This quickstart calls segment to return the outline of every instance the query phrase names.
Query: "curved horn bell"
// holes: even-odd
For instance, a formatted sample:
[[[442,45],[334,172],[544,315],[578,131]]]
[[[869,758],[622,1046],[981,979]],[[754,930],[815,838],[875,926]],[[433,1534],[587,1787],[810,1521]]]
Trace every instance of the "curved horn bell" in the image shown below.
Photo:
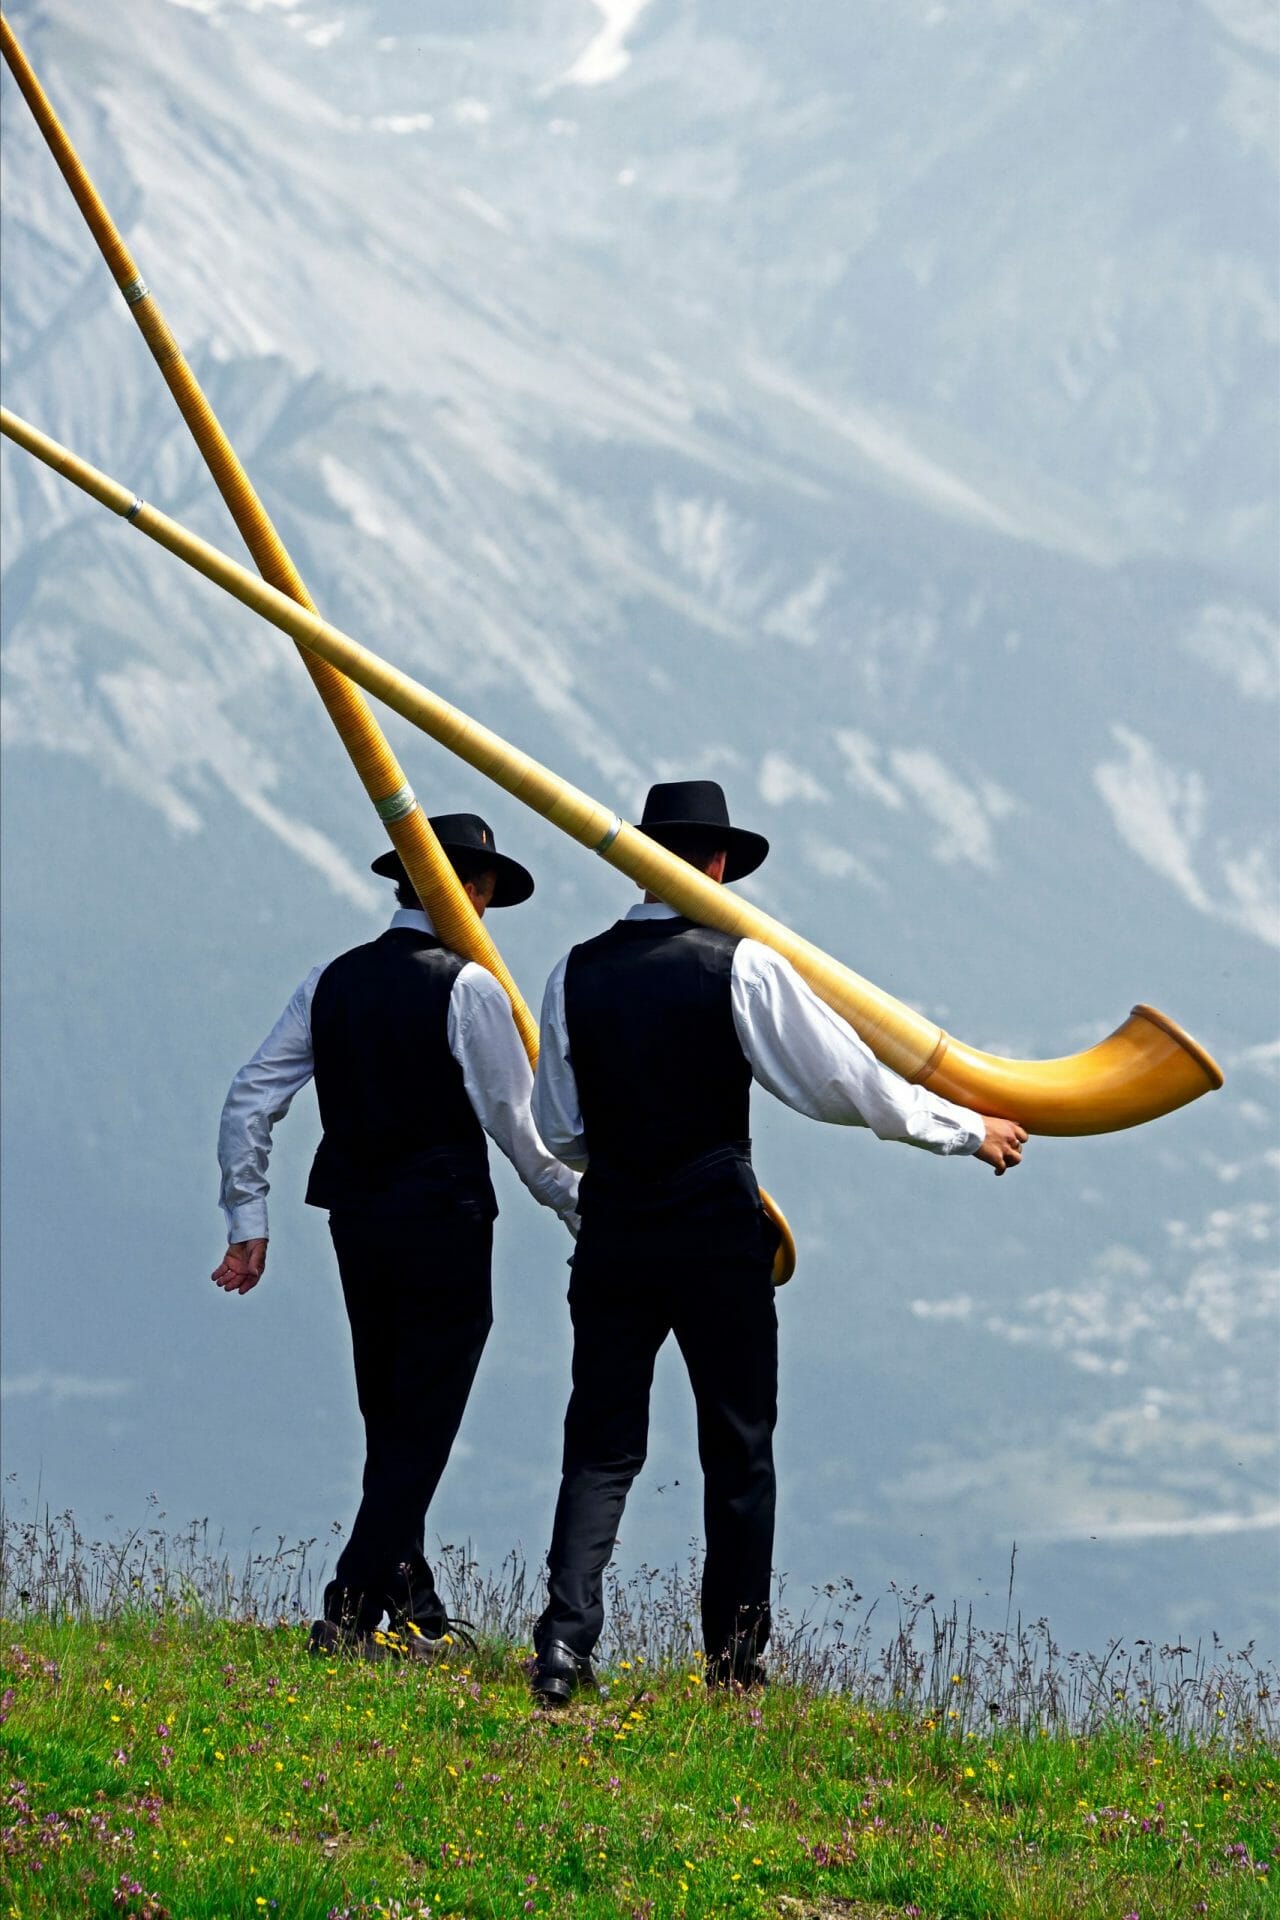
[[[1211,1056],[1173,1020],[1140,1003],[1114,1032],[1083,1052],[1047,1061],[1017,1061],[986,1054],[946,1036],[937,1064],[920,1079],[933,1090],[984,1112],[1023,1119],[1030,1130],[1043,1135],[1074,1135],[1122,1130],[1166,1114],[1223,1084],[1223,1073]]]

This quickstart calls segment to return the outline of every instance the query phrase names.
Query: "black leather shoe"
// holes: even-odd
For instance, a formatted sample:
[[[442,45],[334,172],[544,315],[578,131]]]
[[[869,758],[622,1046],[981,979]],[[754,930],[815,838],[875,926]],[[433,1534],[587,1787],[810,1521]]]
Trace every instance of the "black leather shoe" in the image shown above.
[[[589,1658],[577,1655],[566,1643],[551,1639],[537,1654],[531,1682],[534,1699],[544,1706],[554,1707],[566,1704],[577,1691],[598,1692],[598,1686]]]

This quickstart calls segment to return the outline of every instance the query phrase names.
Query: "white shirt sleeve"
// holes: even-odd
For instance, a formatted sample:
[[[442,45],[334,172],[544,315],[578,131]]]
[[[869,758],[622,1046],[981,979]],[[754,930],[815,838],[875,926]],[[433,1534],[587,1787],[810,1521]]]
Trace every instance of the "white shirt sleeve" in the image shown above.
[[[463,1073],[466,1090],[480,1124],[506,1156],[534,1198],[562,1216],[574,1230],[579,1177],[547,1148],[531,1111],[533,1076],[506,992],[492,974],[476,963],[467,963],[458,974],[449,999],[448,1044]]]
[[[228,1243],[268,1237],[267,1195],[270,1187],[267,1175],[274,1125],[285,1116],[297,1092],[311,1079],[314,1067],[310,1018],[311,1002],[324,966],[319,966],[300,984],[262,1045],[234,1077],[222,1110],[217,1151],[222,1177],[220,1203],[226,1219]]]
[[[566,1164],[582,1171],[589,1162],[577,1087],[570,1055],[564,1005],[565,956],[556,966],[547,983],[541,1011],[539,1060],[535,1076],[532,1106],[534,1122],[547,1147]]]
[[[983,1142],[986,1127],[979,1115],[906,1080],[878,1061],[861,1037],[816,995],[785,958],[758,942],[743,938],[735,950],[731,980],[733,1017],[738,1039],[758,1081],[783,1102],[809,1117],[834,1124],[867,1126],[882,1140],[905,1142],[941,1155],[972,1154]]]

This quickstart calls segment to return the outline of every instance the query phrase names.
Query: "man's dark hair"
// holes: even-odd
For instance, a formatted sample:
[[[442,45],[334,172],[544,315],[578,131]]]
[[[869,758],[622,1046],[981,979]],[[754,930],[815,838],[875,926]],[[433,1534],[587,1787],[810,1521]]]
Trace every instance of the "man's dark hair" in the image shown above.
[[[725,851],[725,840],[715,827],[706,828],[695,826],[665,828],[651,835],[670,851],[700,869],[705,868],[717,852]]]
[[[463,885],[485,872],[494,872],[493,864],[482,853],[470,854],[463,852],[449,856],[452,867]],[[411,882],[407,879],[396,883],[396,897],[400,907],[418,909],[421,904]]]

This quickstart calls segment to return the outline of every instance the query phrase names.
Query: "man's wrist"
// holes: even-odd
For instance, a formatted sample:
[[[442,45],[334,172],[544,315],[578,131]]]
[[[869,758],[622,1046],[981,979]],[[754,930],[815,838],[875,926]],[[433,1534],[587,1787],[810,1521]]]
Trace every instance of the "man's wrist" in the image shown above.
[[[259,1200],[247,1202],[237,1207],[223,1210],[226,1216],[228,1245],[237,1244],[256,1239],[266,1240],[269,1236],[266,1202]]]

